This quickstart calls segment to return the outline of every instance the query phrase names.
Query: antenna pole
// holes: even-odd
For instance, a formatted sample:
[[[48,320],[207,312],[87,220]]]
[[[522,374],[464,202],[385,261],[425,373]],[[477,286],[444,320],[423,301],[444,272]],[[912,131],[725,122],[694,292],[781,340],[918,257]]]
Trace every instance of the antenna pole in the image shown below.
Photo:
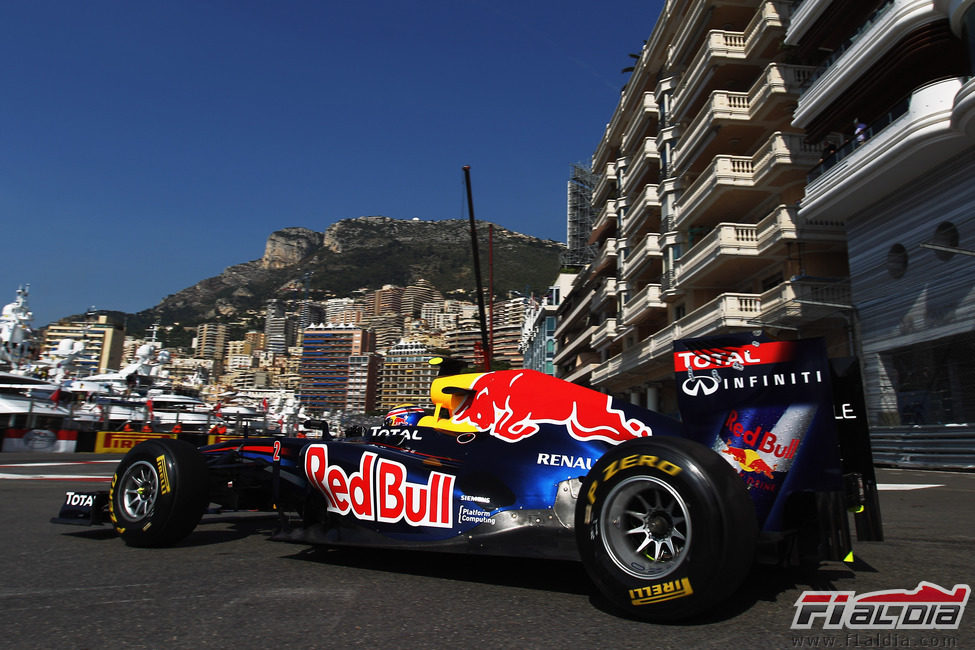
[[[485,370],[490,372],[491,358],[491,350],[489,345],[484,298],[480,267],[478,245],[473,204],[470,171],[470,166],[466,164],[463,168],[465,179],[473,254],[473,258],[481,327],[481,341],[485,356]]]

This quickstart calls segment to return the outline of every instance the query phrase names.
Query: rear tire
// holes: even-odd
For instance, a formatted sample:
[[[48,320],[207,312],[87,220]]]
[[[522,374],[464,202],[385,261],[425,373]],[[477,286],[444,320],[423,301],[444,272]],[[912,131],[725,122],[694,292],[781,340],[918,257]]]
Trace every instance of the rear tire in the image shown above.
[[[740,585],[754,561],[757,533],[755,509],[743,483],[728,463],[704,446],[684,439],[657,437],[628,441],[610,450],[594,466],[582,484],[576,508],[576,538],[583,565],[603,596],[622,614],[642,620],[669,621],[701,614],[731,595]]]
[[[179,440],[159,439],[145,441],[135,446],[121,461],[115,470],[109,495],[110,516],[116,530],[127,545],[140,547],[169,546],[188,536],[199,522],[209,502],[208,471],[205,460],[193,445]]]

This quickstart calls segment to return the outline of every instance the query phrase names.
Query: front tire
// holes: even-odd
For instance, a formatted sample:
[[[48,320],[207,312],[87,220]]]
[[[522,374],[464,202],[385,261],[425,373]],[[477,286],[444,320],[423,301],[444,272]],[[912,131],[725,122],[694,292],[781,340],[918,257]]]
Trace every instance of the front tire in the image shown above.
[[[603,596],[621,613],[640,620],[669,621],[701,614],[734,593],[753,565],[757,535],[754,506],[740,478],[727,462],[702,445],[684,439],[657,437],[628,441],[610,450],[597,462],[583,482],[576,508],[576,533],[578,549],[585,568]]]
[[[120,462],[116,469],[109,494],[110,516],[116,530],[127,545],[140,547],[167,546],[176,543],[188,535],[199,522],[209,502],[207,467],[205,460],[193,445],[179,440],[160,439],[144,441],[135,446]]]

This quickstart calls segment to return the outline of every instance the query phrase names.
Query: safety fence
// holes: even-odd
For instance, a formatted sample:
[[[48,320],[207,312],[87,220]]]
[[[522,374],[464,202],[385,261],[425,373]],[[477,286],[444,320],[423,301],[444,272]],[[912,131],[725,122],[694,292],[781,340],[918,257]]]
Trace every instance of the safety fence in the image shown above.
[[[872,429],[870,436],[874,463],[879,466],[884,466],[917,469],[950,470],[975,470],[975,425],[959,425],[935,428],[907,427],[877,427]]]

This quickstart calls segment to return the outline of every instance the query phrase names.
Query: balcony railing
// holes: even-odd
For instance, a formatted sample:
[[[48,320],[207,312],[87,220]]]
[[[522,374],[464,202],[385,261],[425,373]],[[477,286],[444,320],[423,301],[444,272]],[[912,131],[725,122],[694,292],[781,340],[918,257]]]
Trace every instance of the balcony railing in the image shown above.
[[[621,148],[625,151],[629,151],[630,147],[630,143],[633,138],[644,132],[649,127],[648,122],[652,119],[656,119],[659,113],[653,92],[648,91],[644,92],[640,112],[632,119],[625,132],[622,138]]]
[[[640,321],[649,310],[654,309],[666,309],[666,304],[661,299],[661,288],[659,284],[649,284],[632,296],[629,299],[623,306],[622,313],[622,321],[624,325],[630,326]]]
[[[642,192],[631,203],[621,227],[621,234],[625,236],[641,231],[648,218],[652,214],[659,216],[660,204],[657,185],[645,185]],[[655,230],[654,226],[660,226],[655,222],[650,229]]]
[[[630,163],[622,184],[622,194],[629,195],[632,191],[631,185],[641,179],[644,175],[649,164],[659,165],[659,160],[656,137],[646,137],[643,141],[642,145],[639,151],[633,152],[629,159]]]
[[[615,318],[605,319],[603,323],[595,327],[593,331],[590,344],[593,349],[598,349],[612,343],[617,334],[617,321]]]
[[[592,193],[592,198],[595,203],[605,201],[607,196],[616,197],[615,189],[617,180],[616,169],[616,163],[613,161],[606,164],[604,172],[601,175]]]
[[[733,156],[716,156],[712,163],[685,191],[677,202],[678,211],[677,226],[688,225],[688,218],[694,216],[697,209],[704,204],[710,204],[720,199],[720,192],[716,191],[723,186],[729,187],[738,186],[752,187],[764,182],[780,168],[801,167],[813,164],[818,156],[816,148],[804,142],[802,135],[775,132],[760,150],[751,157]]]
[[[699,242],[694,245],[689,252],[676,262],[676,278],[678,282],[686,282],[701,270],[715,262],[717,257],[723,255],[748,256],[753,257],[758,255],[759,249],[759,240],[758,229],[757,225],[726,223],[719,224]]]
[[[890,0],[876,9],[859,25],[854,33],[836,47],[824,61],[812,72],[804,84],[802,90],[806,90],[811,86],[835,63],[877,23],[890,11],[895,4],[894,0]]]
[[[827,219],[844,222],[850,216],[862,210],[880,196],[894,193],[969,147],[969,141],[958,132],[952,122],[956,98],[963,87],[963,78],[953,78],[934,82],[914,90],[904,112],[904,101],[891,108],[879,123],[868,126],[861,142],[855,138],[845,146],[832,164],[827,160],[811,173],[800,206],[800,215],[805,219]],[[872,192],[862,192],[865,183],[869,183]]]
[[[616,238],[607,238],[602,244],[596,257],[590,265],[593,274],[598,274],[611,267],[614,269],[618,253]]]
[[[600,309],[608,302],[615,302],[617,291],[617,280],[613,276],[602,280],[594,295],[591,308],[595,311]]]
[[[889,109],[885,114],[864,128],[834,151],[822,157],[822,161],[812,169],[807,176],[807,183],[811,183],[822,175],[839,162],[853,153],[868,140],[878,134],[889,126],[900,117],[908,112],[910,105],[910,96],[902,100]]]
[[[592,227],[593,236],[601,232],[610,225],[610,222],[614,222],[617,217],[617,200],[610,199],[603,204]],[[589,243],[595,243],[592,236]]]
[[[558,325],[554,333],[555,338],[563,337],[569,331],[577,327],[584,316],[588,315],[590,304],[595,294],[595,290],[593,289],[580,299],[568,312],[561,315],[558,319]]]
[[[631,278],[638,274],[638,270],[653,259],[662,259],[662,253],[658,241],[659,235],[656,233],[647,233],[639,238],[628,252],[626,259],[624,260],[622,269],[624,277]]]
[[[673,115],[680,115],[684,109],[684,105],[694,93],[693,91],[703,86],[704,79],[715,63],[714,58],[746,60],[755,47],[761,43],[766,35],[772,36],[771,30],[782,28],[791,12],[789,4],[785,2],[766,2],[755,14],[743,32],[711,31],[693,58],[674,95]]]
[[[761,304],[762,308],[757,320],[765,325],[795,328],[809,322],[831,317],[843,317],[852,310],[852,300],[849,279],[809,278],[798,278],[778,285],[761,295]]]
[[[793,125],[804,129],[844,96],[845,92],[857,85],[865,72],[865,66],[871,65],[898,43],[916,31],[920,24],[945,17],[931,0],[892,0],[877,8],[868,20],[859,24],[857,33],[842,47],[839,56],[835,53],[814,72],[799,98],[797,106],[793,114]]]
[[[671,357],[673,341],[684,338],[696,337],[744,328],[753,328],[762,310],[761,299],[759,295],[726,293],[721,295],[663,329],[645,338],[637,345],[627,349],[596,368],[592,375],[592,383],[597,384],[623,372],[636,372],[654,362]]]
[[[581,350],[588,350],[590,346],[591,336],[595,330],[595,326],[590,326],[584,330],[577,336],[571,337],[565,345],[559,347],[553,359],[554,363],[559,364],[563,363],[576,354]]]

